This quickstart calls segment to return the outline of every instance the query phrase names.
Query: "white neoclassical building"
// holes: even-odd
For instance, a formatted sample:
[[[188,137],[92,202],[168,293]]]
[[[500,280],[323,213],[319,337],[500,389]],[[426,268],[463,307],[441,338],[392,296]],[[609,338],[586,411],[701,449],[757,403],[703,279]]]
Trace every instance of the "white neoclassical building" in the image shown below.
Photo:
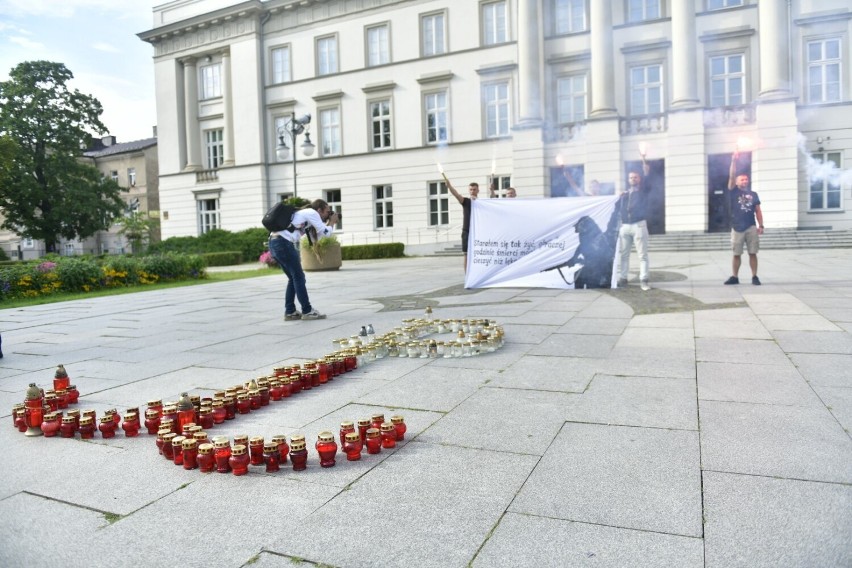
[[[554,198],[574,194],[558,163],[563,161],[580,189],[597,181],[604,192],[619,190],[644,151],[651,167],[656,197],[651,232],[711,232],[727,230],[725,189],[732,151],[740,149],[739,171],[749,173],[760,195],[767,227],[852,229],[850,164],[852,159],[852,9],[846,0],[219,0],[175,0],[154,8],[154,26],[138,36],[154,48],[159,137],[161,236],[195,235],[216,227],[232,230],[256,227],[265,209],[284,195],[325,199],[343,212],[341,239],[345,243],[403,241],[415,251],[457,241],[462,211],[441,182],[438,163],[462,192],[472,180],[484,187],[493,178],[502,190],[512,184],[521,198]],[[313,119],[293,141],[289,119],[307,114]],[[281,162],[275,152],[282,136],[290,154]],[[308,139],[316,146],[311,156],[302,147]]]

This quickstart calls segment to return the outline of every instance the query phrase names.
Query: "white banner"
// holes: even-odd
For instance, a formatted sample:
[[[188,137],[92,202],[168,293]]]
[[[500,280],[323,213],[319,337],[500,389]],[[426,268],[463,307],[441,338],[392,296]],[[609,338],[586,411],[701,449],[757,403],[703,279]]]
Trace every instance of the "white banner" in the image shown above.
[[[591,196],[542,199],[476,199],[472,204],[468,251],[468,263],[465,281],[465,288],[505,287],[574,288],[616,287],[616,271],[618,220],[614,214],[617,196]]]

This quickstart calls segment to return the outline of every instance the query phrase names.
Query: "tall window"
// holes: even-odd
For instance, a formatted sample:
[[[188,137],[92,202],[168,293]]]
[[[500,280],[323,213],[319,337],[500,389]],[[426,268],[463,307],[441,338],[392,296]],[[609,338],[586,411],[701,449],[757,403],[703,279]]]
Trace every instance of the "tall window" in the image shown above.
[[[219,212],[219,198],[210,198],[208,199],[199,199],[197,202],[198,224],[199,234],[203,234],[220,227]]]
[[[482,4],[482,17],[481,17],[483,34],[482,41],[483,45],[492,45],[506,42],[508,39],[507,28],[506,5],[504,0]]]
[[[811,178],[810,193],[810,209],[814,210],[829,209],[841,209],[841,188],[840,175],[841,152],[827,152],[813,154],[812,167],[808,170]]]
[[[566,124],[584,121],[586,119],[587,99],[587,73],[582,74],[562,77],[557,80],[557,106],[558,122],[561,124]]]
[[[370,103],[371,128],[372,138],[372,149],[377,150],[391,148],[392,143],[391,132],[391,109],[390,100],[383,100]]]
[[[429,226],[441,226],[449,224],[449,211],[448,190],[445,182],[442,181],[438,182],[428,182],[429,216]]]
[[[744,103],[744,87],[745,83],[744,68],[744,56],[740,54],[726,56],[710,57],[710,72],[711,106],[717,107],[721,106],[740,105]]]
[[[276,84],[291,81],[290,50],[289,46],[284,46],[271,49],[272,83]]]
[[[131,187],[135,187],[137,182],[136,172],[135,168],[129,168],[127,169],[128,179],[129,184]]]
[[[223,156],[224,152],[223,143],[223,129],[217,129],[215,130],[209,130],[205,131],[206,152],[208,169],[217,169],[223,162]]]
[[[110,176],[111,180],[117,183],[118,183],[119,179],[119,175],[117,170],[111,170],[110,172]]]
[[[374,192],[375,214],[375,226],[377,229],[393,227],[393,214],[392,189],[392,185],[378,185],[373,187]]]
[[[585,0],[554,0],[554,32],[557,34],[566,34],[584,31],[586,26]]]
[[[492,177],[491,183],[495,185],[495,193],[494,197],[501,198],[507,198],[507,190],[511,185],[511,176],[505,175],[501,175],[497,174]]]
[[[660,0],[628,0],[628,22],[638,22],[648,20],[657,19],[661,17]]]
[[[731,7],[737,6],[741,6],[743,4],[743,0],[708,0],[708,10],[714,10]]]
[[[341,189],[330,189],[323,191],[324,200],[328,203],[332,210],[339,214],[339,218],[338,222],[335,226],[336,230],[343,230],[342,212],[343,214],[342,208]]]
[[[484,85],[486,137],[491,138],[509,135],[509,91],[508,82]]]
[[[336,36],[327,36],[329,37],[318,38],[316,43],[317,57],[317,69],[318,75],[326,75],[338,72],[337,45],[337,40]]]
[[[26,249],[30,249],[34,248],[34,241],[32,237],[23,237],[22,240],[22,248]]]
[[[201,99],[207,99],[221,97],[222,93],[221,88],[221,64],[214,64],[201,67],[200,71],[202,80],[202,92]]]
[[[424,100],[426,119],[427,144],[434,144],[448,141],[448,102],[447,91],[426,94]]]
[[[340,111],[339,107],[325,109],[320,111],[321,146],[322,156],[335,156],[341,154],[341,134]]]
[[[367,29],[367,38],[368,66],[374,66],[390,63],[389,26],[386,24],[372,27]]]
[[[446,49],[444,22],[444,14],[442,13],[424,15],[421,18],[421,52],[424,57],[437,55],[445,53]]]
[[[72,242],[67,242],[64,246],[66,256],[74,256],[76,253],[75,244]]]
[[[631,115],[657,114],[662,112],[662,68],[660,64],[630,68],[631,105]]]
[[[841,43],[839,38],[828,39],[808,42],[807,47],[808,77],[808,103],[816,103],[837,102],[841,100]]]

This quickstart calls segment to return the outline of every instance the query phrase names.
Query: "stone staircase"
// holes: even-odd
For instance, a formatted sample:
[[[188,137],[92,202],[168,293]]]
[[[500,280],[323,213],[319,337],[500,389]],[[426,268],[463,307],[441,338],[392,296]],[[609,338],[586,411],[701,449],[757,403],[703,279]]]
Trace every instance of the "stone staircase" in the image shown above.
[[[776,249],[825,248],[852,248],[852,230],[836,231],[820,230],[769,229],[760,238],[760,246],[761,250]],[[659,235],[650,235],[649,250],[654,251],[687,251],[726,250],[730,248],[730,232],[718,233],[678,232]]]
[[[433,256],[463,256],[463,253],[461,243],[455,245],[446,247],[442,249],[439,249],[433,252]]]

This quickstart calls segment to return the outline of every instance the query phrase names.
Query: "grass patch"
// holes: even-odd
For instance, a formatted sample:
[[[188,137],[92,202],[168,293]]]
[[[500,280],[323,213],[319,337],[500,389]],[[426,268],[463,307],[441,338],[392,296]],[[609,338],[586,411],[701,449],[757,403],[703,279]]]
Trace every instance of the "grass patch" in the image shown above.
[[[123,517],[119,514],[112,513],[106,512],[108,513],[104,513],[104,518],[110,525],[113,524],[122,518]]]
[[[202,279],[144,285],[98,290],[87,292],[59,294],[33,298],[24,298],[0,301],[0,309],[16,308],[50,304],[61,302],[110,296],[190,286],[204,285],[214,283],[280,274],[280,270],[258,269],[251,269],[243,271],[208,272],[206,279]]]

